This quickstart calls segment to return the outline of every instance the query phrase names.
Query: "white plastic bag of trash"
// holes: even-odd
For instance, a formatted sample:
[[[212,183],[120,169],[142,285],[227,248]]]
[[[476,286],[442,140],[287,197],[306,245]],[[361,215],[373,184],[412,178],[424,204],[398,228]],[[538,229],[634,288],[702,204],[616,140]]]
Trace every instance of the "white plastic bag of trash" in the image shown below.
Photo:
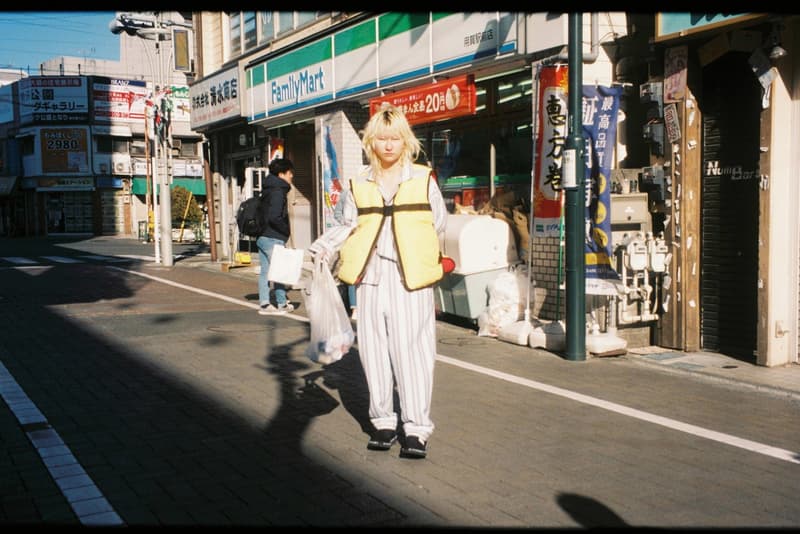
[[[499,332],[502,328],[519,320],[524,311],[525,303],[523,296],[525,289],[524,284],[527,278],[523,270],[517,271],[510,270],[502,273],[487,285],[489,296],[487,308],[477,317],[478,328],[478,336],[497,337]]]

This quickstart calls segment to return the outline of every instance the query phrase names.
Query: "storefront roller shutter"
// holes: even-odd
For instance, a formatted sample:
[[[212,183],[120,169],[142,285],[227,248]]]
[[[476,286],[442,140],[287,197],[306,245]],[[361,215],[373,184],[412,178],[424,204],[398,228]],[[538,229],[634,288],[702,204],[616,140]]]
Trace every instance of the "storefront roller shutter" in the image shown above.
[[[746,54],[728,53],[704,68],[702,72],[702,95],[699,101],[703,119],[702,163],[701,286],[701,343],[703,348],[755,362],[757,327],[758,226],[759,124],[761,96],[760,88],[748,65]]]

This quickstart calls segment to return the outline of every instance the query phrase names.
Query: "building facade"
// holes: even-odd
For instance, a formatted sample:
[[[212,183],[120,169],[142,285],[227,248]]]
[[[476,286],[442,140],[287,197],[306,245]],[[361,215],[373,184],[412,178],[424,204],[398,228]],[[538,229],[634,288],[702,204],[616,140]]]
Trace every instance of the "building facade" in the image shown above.
[[[155,145],[158,139],[154,118],[160,114],[164,121],[160,144],[164,151],[158,170],[171,177],[172,185],[188,188],[202,205],[206,196],[201,136],[190,130],[188,84],[192,72],[175,68],[171,35],[170,40],[146,39],[123,33],[120,37],[120,62],[72,57],[56,57],[40,65],[39,71],[3,87],[10,105],[0,117],[0,142],[4,155],[0,175],[13,186],[5,197],[3,234],[13,236],[77,234],[141,236],[148,223],[148,212],[152,212],[152,185]],[[190,23],[177,13],[161,15],[164,19]]]
[[[673,304],[659,319],[655,338],[656,344],[685,351],[708,350],[728,354],[759,365],[779,366],[798,362],[798,282],[800,183],[800,90],[797,16],[761,14],[713,14],[667,13],[655,15],[653,60],[647,83],[661,89],[660,97],[651,100],[658,110],[649,124],[663,127],[659,146],[652,147],[649,174],[663,191],[663,199],[652,206],[656,223],[665,233],[672,257],[670,272],[672,283],[664,296]]]
[[[336,181],[353,175],[363,163],[358,132],[370,115],[370,100],[451,80],[457,89],[464,82],[475,94],[475,113],[436,117],[413,125],[423,145],[425,161],[433,166],[442,185],[452,177],[470,177],[488,182],[491,176],[524,186],[531,183],[532,63],[550,57],[566,57],[567,15],[504,13],[331,13],[309,12],[292,14],[287,12],[238,12],[229,14],[200,12],[194,15],[198,44],[198,81],[191,86],[193,127],[209,139],[216,200],[217,236],[221,258],[231,257],[240,246],[232,219],[237,204],[254,190],[248,169],[263,168],[277,150],[293,160],[299,171],[295,174],[296,196],[293,203],[293,232],[296,246],[306,246],[332,222],[332,209],[338,194]],[[587,72],[594,83],[611,83],[613,67],[599,36],[625,35],[627,27],[624,13],[585,16]],[[236,84],[238,101],[229,101],[223,88]]]
[[[610,212],[616,268],[624,275],[615,292],[587,295],[587,325],[624,337],[631,346],[652,344],[683,351],[708,350],[726,353],[759,365],[774,366],[797,362],[800,325],[798,142],[797,18],[754,14],[727,15],[589,13],[583,15],[583,84],[621,88],[616,139],[607,183],[611,190]],[[532,180],[535,87],[540,65],[566,65],[567,15],[544,13],[441,13],[201,12],[194,15],[198,54],[197,81],[190,86],[193,128],[205,134],[213,183],[215,243],[219,259],[231,258],[242,246],[233,221],[236,206],[257,188],[257,176],[277,153],[293,159],[298,168],[292,218],[295,246],[304,247],[331,224],[331,209],[338,193],[336,181],[352,175],[364,163],[358,135],[375,101],[401,94],[435,98],[433,87],[448,79],[456,88],[475,90],[475,111],[413,124],[444,191],[457,179],[479,187],[459,189],[460,200],[497,194],[497,187]],[[563,238],[556,235],[532,236],[533,316],[555,322],[564,318]]]

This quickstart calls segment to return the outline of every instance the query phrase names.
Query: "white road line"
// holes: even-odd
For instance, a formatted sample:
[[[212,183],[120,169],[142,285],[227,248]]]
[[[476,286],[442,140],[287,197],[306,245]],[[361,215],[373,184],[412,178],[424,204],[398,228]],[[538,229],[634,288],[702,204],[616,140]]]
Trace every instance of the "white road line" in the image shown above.
[[[119,270],[124,272],[153,280],[162,283],[204,295],[231,303],[257,310],[260,308],[259,304],[236,298],[230,297],[191,286],[172,281],[148,274],[112,266],[111,268]],[[290,313],[285,313],[278,316],[289,317],[305,322],[309,322],[308,318],[298,315]]]
[[[1,361],[0,364],[0,394],[21,425],[36,425],[35,429],[27,430],[23,429],[56,483],[81,523],[88,526],[122,526],[124,523],[54,429],[50,427],[45,417],[28,397]]]
[[[126,259],[117,257],[110,256],[96,255],[82,255],[79,257],[87,259],[98,260],[108,262],[122,262],[127,261]]]
[[[652,423],[700,437],[716,441],[793,463],[800,464],[800,453],[767,445],[757,442],[693,425],[600,399],[557,387],[480,366],[442,355],[437,355],[440,361],[489,376],[556,395],[599,408]]]
[[[83,263],[83,261],[81,260],[70,257],[58,256],[41,256],[41,257],[57,263]]]
[[[39,263],[28,258],[22,257],[2,257],[0,259],[10,262],[8,263],[21,264],[34,264]]]
[[[568,390],[491,369],[446,356],[437,354],[437,360],[442,362],[530,388],[553,394],[592,406],[662,426],[685,433],[708,439],[792,463],[800,464],[800,452],[787,450],[731,435],[660,416]],[[256,309],[259,305],[146,274],[117,267],[111,267],[125,272],[229,302]],[[308,322],[307,318],[292,314],[286,314],[296,319]]]
[[[118,257],[122,258],[139,260],[152,262],[156,261],[154,256],[142,255],[119,255]]]

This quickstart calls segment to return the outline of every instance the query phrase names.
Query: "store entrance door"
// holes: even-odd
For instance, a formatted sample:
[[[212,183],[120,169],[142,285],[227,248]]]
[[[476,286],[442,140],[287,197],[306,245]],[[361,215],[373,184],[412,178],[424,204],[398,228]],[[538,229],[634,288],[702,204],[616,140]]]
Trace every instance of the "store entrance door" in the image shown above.
[[[46,192],[46,216],[47,234],[72,233],[92,233],[92,193],[88,191],[65,191],[61,192]]]

